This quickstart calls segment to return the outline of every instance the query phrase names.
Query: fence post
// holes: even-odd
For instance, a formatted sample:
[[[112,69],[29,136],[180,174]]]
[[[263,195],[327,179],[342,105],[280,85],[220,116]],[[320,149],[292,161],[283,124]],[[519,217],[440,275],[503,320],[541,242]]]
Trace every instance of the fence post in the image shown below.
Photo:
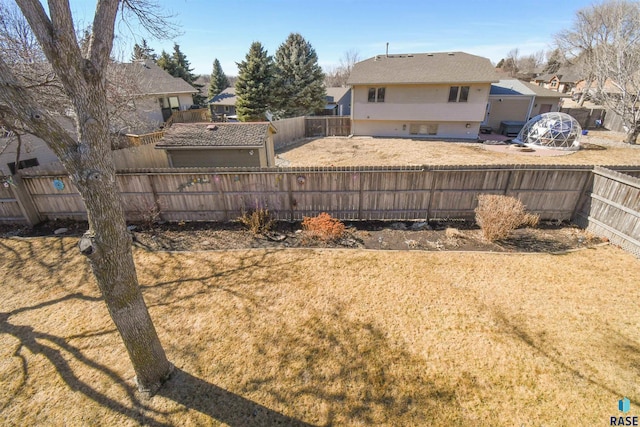
[[[22,179],[19,175],[13,175],[12,179],[15,185],[12,187],[12,191],[23,215],[30,227],[33,226],[41,222],[41,218],[35,204]]]

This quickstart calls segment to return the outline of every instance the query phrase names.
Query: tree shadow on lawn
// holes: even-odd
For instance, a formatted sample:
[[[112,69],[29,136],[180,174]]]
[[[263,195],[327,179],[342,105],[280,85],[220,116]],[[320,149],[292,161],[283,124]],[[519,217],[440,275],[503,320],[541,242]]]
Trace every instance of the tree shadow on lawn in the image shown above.
[[[174,424],[161,420],[172,414],[156,408],[154,404],[138,394],[133,384],[126,381],[114,370],[85,355],[81,347],[70,342],[79,339],[87,346],[91,346],[91,338],[118,333],[113,328],[72,335],[65,337],[35,329],[31,326],[18,324],[10,321],[10,317],[55,306],[61,312],[70,308],[63,304],[74,301],[102,304],[102,297],[75,292],[64,296],[26,306],[19,307],[9,312],[0,312],[0,334],[10,335],[17,343],[11,355],[19,360],[20,378],[7,386],[12,388],[10,397],[0,404],[0,410],[9,407],[29,382],[30,376],[30,355],[41,355],[71,390],[79,392],[102,407],[119,414],[137,423],[152,426],[168,426]],[[159,394],[183,406],[196,410],[233,426],[256,425],[310,425],[272,410],[193,376],[181,370],[176,370]],[[43,251],[48,251],[48,255],[56,254],[61,259],[68,257],[70,252],[75,250],[75,246],[65,247],[58,238],[43,247],[34,247],[35,240],[19,242],[19,246],[27,245],[19,250],[0,241],[0,251],[9,254],[10,273],[23,283],[33,279],[20,273],[34,263],[46,270],[40,274],[55,276],[48,284],[59,294],[60,290],[81,288],[84,283],[79,282],[63,286],[64,276],[54,272],[60,267],[41,260]],[[244,259],[236,269],[221,269],[211,276],[156,283],[150,287],[170,288],[191,280],[208,283],[220,277],[259,267],[268,254],[264,253]],[[127,396],[125,401],[108,391],[102,391],[86,377],[104,376]],[[251,299],[250,295],[241,294],[230,288],[218,287],[238,297]],[[163,289],[162,299],[171,304],[172,290]],[[187,298],[196,298],[204,291],[199,289]],[[49,384],[35,384],[39,388],[51,387],[51,392],[56,389]],[[208,401],[202,401],[202,395],[214,398]],[[88,280],[87,275],[82,275],[79,280]],[[209,286],[205,291],[211,292],[215,286]],[[185,295],[172,301],[182,300]],[[158,301],[157,305],[166,305]],[[82,263],[83,258],[77,255]]]
[[[552,348],[548,348],[542,340],[538,339],[532,334],[526,331],[527,327],[516,322],[515,319],[510,319],[506,314],[499,310],[494,310],[494,315],[496,319],[508,333],[512,335],[527,345],[536,353],[546,358],[564,370],[587,382],[604,390],[614,396],[627,396],[633,405],[640,405],[640,401],[637,399],[620,390],[616,390],[586,373],[578,367],[570,365],[562,359],[559,352]],[[621,358],[621,355],[616,353],[615,350],[622,351],[625,355],[634,357],[640,361],[640,345],[637,343],[621,342],[621,335],[611,331],[612,337],[610,343],[614,350],[611,357],[616,358]],[[622,366],[622,359],[617,362]]]
[[[322,311],[305,307],[292,323],[281,314],[273,324],[263,324],[255,331],[248,329],[255,339],[248,358],[232,355],[231,365],[246,364],[249,374],[231,390],[225,390],[206,378],[200,378],[178,369],[158,394],[180,405],[232,426],[271,425],[371,425],[376,424],[421,425],[444,423],[465,423],[465,414],[457,403],[457,393],[449,378],[430,373],[428,361],[411,353],[401,345],[393,345],[382,330],[370,323],[351,319],[346,308],[335,302]],[[79,338],[88,347],[97,336],[116,333],[109,323],[105,329],[64,337],[10,321],[11,316],[55,306],[61,311],[70,308],[60,304],[79,299],[84,304],[102,304],[102,298],[75,292],[61,297],[14,309],[0,315],[0,333],[12,336],[18,342],[13,356],[19,359],[22,378],[16,382],[15,396],[19,394],[29,380],[29,354],[42,355],[69,388],[82,394],[107,410],[121,415],[125,419],[151,426],[166,426],[173,417],[188,416],[179,409],[168,411],[159,410],[163,405],[141,399],[131,381],[125,381],[117,371],[87,356],[84,350],[68,341]],[[167,305],[169,309],[180,310],[185,299],[199,305],[200,296],[217,290],[249,302],[244,308],[250,318],[272,308],[245,289],[233,287],[233,283],[252,281],[267,287],[277,282],[278,274],[268,280],[258,274],[265,267],[275,268],[268,251],[239,253],[241,259],[234,265],[214,269],[214,273],[195,278],[151,282],[147,287],[158,292],[151,297],[152,304]],[[114,390],[102,390],[96,381],[86,379],[105,376]],[[203,360],[201,355],[194,370],[209,363],[224,365],[223,360]],[[268,403],[257,403],[245,396],[266,395]],[[180,285],[193,279],[202,285],[191,288]],[[297,260],[295,258],[276,267],[283,268]],[[35,384],[55,391],[55,385]],[[163,258],[152,258],[151,269],[154,262],[161,263]],[[178,262],[173,268],[184,269]],[[232,283],[224,285],[223,277]],[[185,342],[184,351],[190,348]],[[28,264],[28,257],[21,261]]]

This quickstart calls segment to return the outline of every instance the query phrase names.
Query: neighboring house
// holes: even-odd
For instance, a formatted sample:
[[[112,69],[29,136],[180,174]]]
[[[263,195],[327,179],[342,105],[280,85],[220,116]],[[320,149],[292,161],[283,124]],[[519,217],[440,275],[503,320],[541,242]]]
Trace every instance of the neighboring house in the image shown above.
[[[326,89],[326,105],[321,115],[348,116],[351,114],[351,89],[347,87],[331,87]]]
[[[156,149],[166,150],[169,160],[170,167],[271,167],[275,166],[275,157],[273,141],[273,134],[277,132],[275,128],[270,122],[253,122],[249,123],[180,123],[174,124],[165,131],[165,135],[156,145]]]
[[[134,94],[134,102],[137,113],[158,126],[164,123],[174,111],[183,111],[191,108],[193,104],[193,95],[199,91],[180,78],[172,76],[164,70],[157,66],[153,60],[139,60],[132,63],[122,64],[132,86],[129,90]]]
[[[55,169],[60,169],[60,163],[57,157],[54,153],[48,146],[45,141],[35,136],[27,134],[21,136],[21,144],[18,169],[15,164],[18,144],[17,137],[12,133],[7,132],[0,128],[0,175],[13,175],[19,169],[43,166],[49,166]],[[68,118],[59,117],[57,120],[60,125],[72,134],[75,134],[75,129],[72,120]],[[55,167],[51,166],[56,163]]]
[[[576,85],[573,91],[573,99],[578,100],[581,96],[582,92],[587,91],[587,95],[586,99],[597,102],[600,101],[598,95],[599,91],[597,82],[592,82],[587,88],[587,84],[586,80],[580,80]],[[607,79],[601,90],[605,94],[610,96],[615,95],[620,95],[622,92],[619,87],[616,86],[611,79]]]
[[[211,111],[219,116],[236,116],[236,100],[235,87],[228,87],[219,94],[214,97],[208,101]]]
[[[124,64],[119,64],[109,70],[109,83],[119,92],[113,98],[122,105],[111,106],[120,113],[112,115],[112,127],[117,128],[121,124],[113,125],[117,116],[122,116],[127,125],[127,132],[136,133],[147,133],[163,124],[173,111],[188,110],[193,104],[192,95],[198,91],[181,79],[172,76],[160,68],[151,59]],[[22,139],[22,143],[19,169],[37,166],[44,166],[59,162],[56,156],[43,140],[31,135],[24,135]],[[0,173],[7,174],[14,173],[17,144],[15,136],[8,135],[0,130]],[[60,124],[71,133],[75,133],[75,126],[70,118],[59,118]],[[118,132],[123,129],[111,129]]]
[[[483,125],[497,131],[501,128],[502,122],[525,122],[536,115],[548,112],[555,112],[560,110],[562,99],[571,96],[568,94],[564,94],[516,79],[505,79],[491,85],[490,93]]]
[[[577,74],[567,69],[561,69],[554,73],[550,73],[541,75],[531,80],[532,83],[545,88],[562,93],[571,93],[575,86],[581,79]]]
[[[380,55],[355,64],[348,81],[352,88],[352,133],[356,135],[476,139],[485,115],[491,84],[500,81],[489,59],[461,52],[439,53]]]

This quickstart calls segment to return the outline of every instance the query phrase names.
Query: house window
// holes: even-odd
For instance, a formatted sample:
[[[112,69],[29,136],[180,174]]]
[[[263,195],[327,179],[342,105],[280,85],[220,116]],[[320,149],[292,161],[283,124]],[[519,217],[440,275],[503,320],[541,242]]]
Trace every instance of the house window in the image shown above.
[[[23,169],[32,167],[39,166],[39,162],[38,162],[37,158],[33,158],[29,159],[19,161],[18,169]],[[12,162],[7,164],[13,176],[16,172],[16,166],[15,162]]]
[[[429,123],[427,124],[410,124],[410,135],[437,135],[438,129],[438,124]]]
[[[173,96],[169,97],[159,98],[159,102],[161,106],[162,109],[169,109],[173,111],[179,111],[180,106],[178,97]]]
[[[558,84],[559,83],[555,80],[551,82],[551,86],[552,88],[556,88]]]
[[[369,88],[368,91],[368,102],[384,102],[385,96],[385,90],[384,86],[379,88]]]
[[[224,111],[225,113],[229,112],[229,106],[224,106]]]
[[[469,86],[451,86],[450,88],[448,102],[467,102],[470,88]]]

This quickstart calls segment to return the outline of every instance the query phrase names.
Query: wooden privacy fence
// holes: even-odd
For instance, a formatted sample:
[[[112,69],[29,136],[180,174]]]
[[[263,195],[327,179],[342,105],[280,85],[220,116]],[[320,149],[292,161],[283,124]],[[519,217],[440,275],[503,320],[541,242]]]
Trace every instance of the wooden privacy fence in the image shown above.
[[[320,116],[316,117],[305,117],[306,125],[306,137],[337,136],[349,136],[351,133],[351,120],[349,116]]]
[[[605,237],[626,250],[640,257],[640,188],[639,167],[626,173],[625,168],[617,168],[621,171],[616,171],[602,167],[595,167],[593,173],[593,182],[591,196],[580,210],[577,220],[579,224],[601,237]]]
[[[551,166],[510,165],[504,166],[348,167],[289,168],[275,169],[244,168],[232,169],[138,169],[118,172],[117,178],[128,220],[136,221],[157,210],[160,219],[168,221],[232,221],[248,209],[267,208],[280,220],[297,220],[323,212],[344,220],[472,219],[479,194],[503,194],[519,198],[530,210],[549,220],[570,220],[574,215],[591,175],[591,166]],[[24,175],[22,185],[41,219],[65,218],[84,219],[86,214],[82,200],[66,174],[34,171],[32,175]],[[18,213],[6,210],[12,219]]]

